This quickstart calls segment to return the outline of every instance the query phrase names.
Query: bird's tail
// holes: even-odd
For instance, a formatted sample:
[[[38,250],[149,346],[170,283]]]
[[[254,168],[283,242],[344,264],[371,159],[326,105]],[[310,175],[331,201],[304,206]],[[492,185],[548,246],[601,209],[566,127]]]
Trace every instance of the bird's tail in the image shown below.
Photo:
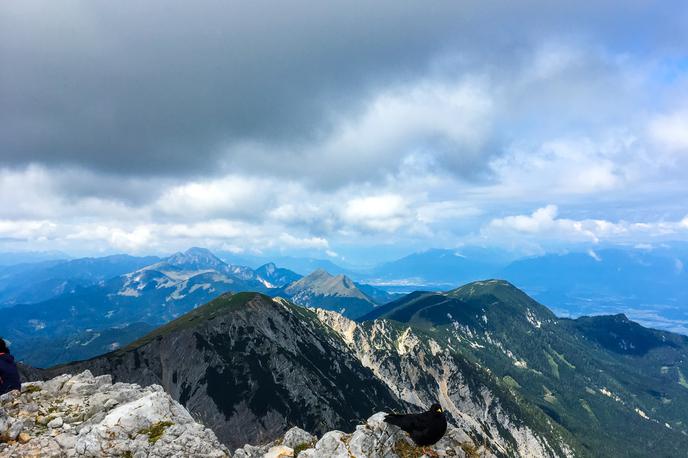
[[[400,426],[401,418],[402,420],[403,415],[397,414],[387,414],[384,419],[385,422],[393,425]]]

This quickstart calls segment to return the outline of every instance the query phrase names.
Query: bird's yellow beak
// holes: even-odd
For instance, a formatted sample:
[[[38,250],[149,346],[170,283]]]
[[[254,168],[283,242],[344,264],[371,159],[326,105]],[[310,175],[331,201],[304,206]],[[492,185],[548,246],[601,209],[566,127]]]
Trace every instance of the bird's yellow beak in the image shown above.
[[[436,411],[436,412],[441,413],[443,412],[442,408],[438,408]]]

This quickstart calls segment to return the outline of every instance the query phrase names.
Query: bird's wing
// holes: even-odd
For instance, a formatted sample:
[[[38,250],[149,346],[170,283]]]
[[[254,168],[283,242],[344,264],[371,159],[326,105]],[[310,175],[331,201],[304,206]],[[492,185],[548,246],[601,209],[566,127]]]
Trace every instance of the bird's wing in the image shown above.
[[[428,426],[426,421],[424,421],[423,414],[418,414],[396,415],[388,415],[392,421],[387,421],[390,423],[398,426],[405,431],[410,433],[415,432],[420,432],[426,430]]]

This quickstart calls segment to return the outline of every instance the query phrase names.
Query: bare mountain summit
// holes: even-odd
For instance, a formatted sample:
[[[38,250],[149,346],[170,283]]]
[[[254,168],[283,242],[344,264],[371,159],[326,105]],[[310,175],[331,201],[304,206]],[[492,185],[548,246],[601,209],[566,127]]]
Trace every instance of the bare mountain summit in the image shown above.
[[[374,299],[362,291],[356,283],[348,277],[342,274],[334,276],[323,269],[319,269],[284,288],[285,295],[289,297],[292,301],[300,305],[322,308],[339,312],[348,317],[356,318],[372,311],[378,304]]]

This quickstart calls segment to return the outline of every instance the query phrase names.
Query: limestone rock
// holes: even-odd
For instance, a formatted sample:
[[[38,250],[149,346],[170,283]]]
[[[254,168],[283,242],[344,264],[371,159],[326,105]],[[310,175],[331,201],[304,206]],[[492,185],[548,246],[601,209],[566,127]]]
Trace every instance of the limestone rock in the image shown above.
[[[270,444],[259,446],[248,445],[235,452],[234,458],[271,458],[295,456],[297,458],[394,458],[427,457],[420,448],[416,447],[404,432],[398,428],[384,422],[385,412],[379,412],[368,419],[365,424],[357,426],[353,434],[340,431],[329,431],[313,444],[316,438],[298,428],[293,428],[286,433],[284,437]],[[429,449],[438,457],[477,457],[490,458],[496,456],[490,449],[478,446],[466,432],[458,428],[450,427],[442,440]],[[299,446],[309,442],[314,445],[305,449]]]
[[[23,384],[22,392],[16,391],[0,396],[0,456],[17,457],[108,457],[123,456],[155,458],[201,456],[214,458],[229,457],[229,452],[217,439],[212,431],[197,423],[184,408],[165,393],[160,386],[154,385],[144,388],[134,384],[114,383],[109,375],[94,377],[88,370],[76,375],[61,375],[45,382],[34,382]]]
[[[282,445],[294,449],[300,446],[308,445],[312,445],[316,442],[317,438],[311,434],[298,427],[293,427],[285,433],[282,441]]]
[[[291,457],[295,456],[295,449],[302,450],[312,447],[316,443],[317,438],[303,429],[297,427],[293,427],[285,433],[283,437],[267,444],[257,446],[251,445],[246,445],[234,452],[234,458],[272,458]]]
[[[61,417],[57,417],[52,420],[47,424],[48,428],[54,429],[55,428],[60,428],[63,426],[64,422],[62,418]]]
[[[294,456],[294,451],[292,448],[282,445],[277,445],[279,446],[274,446],[268,449],[267,453],[265,453],[263,458],[286,458]]]
[[[24,444],[30,441],[31,438],[29,434],[25,432],[21,432],[18,436],[17,439],[20,443]]]

